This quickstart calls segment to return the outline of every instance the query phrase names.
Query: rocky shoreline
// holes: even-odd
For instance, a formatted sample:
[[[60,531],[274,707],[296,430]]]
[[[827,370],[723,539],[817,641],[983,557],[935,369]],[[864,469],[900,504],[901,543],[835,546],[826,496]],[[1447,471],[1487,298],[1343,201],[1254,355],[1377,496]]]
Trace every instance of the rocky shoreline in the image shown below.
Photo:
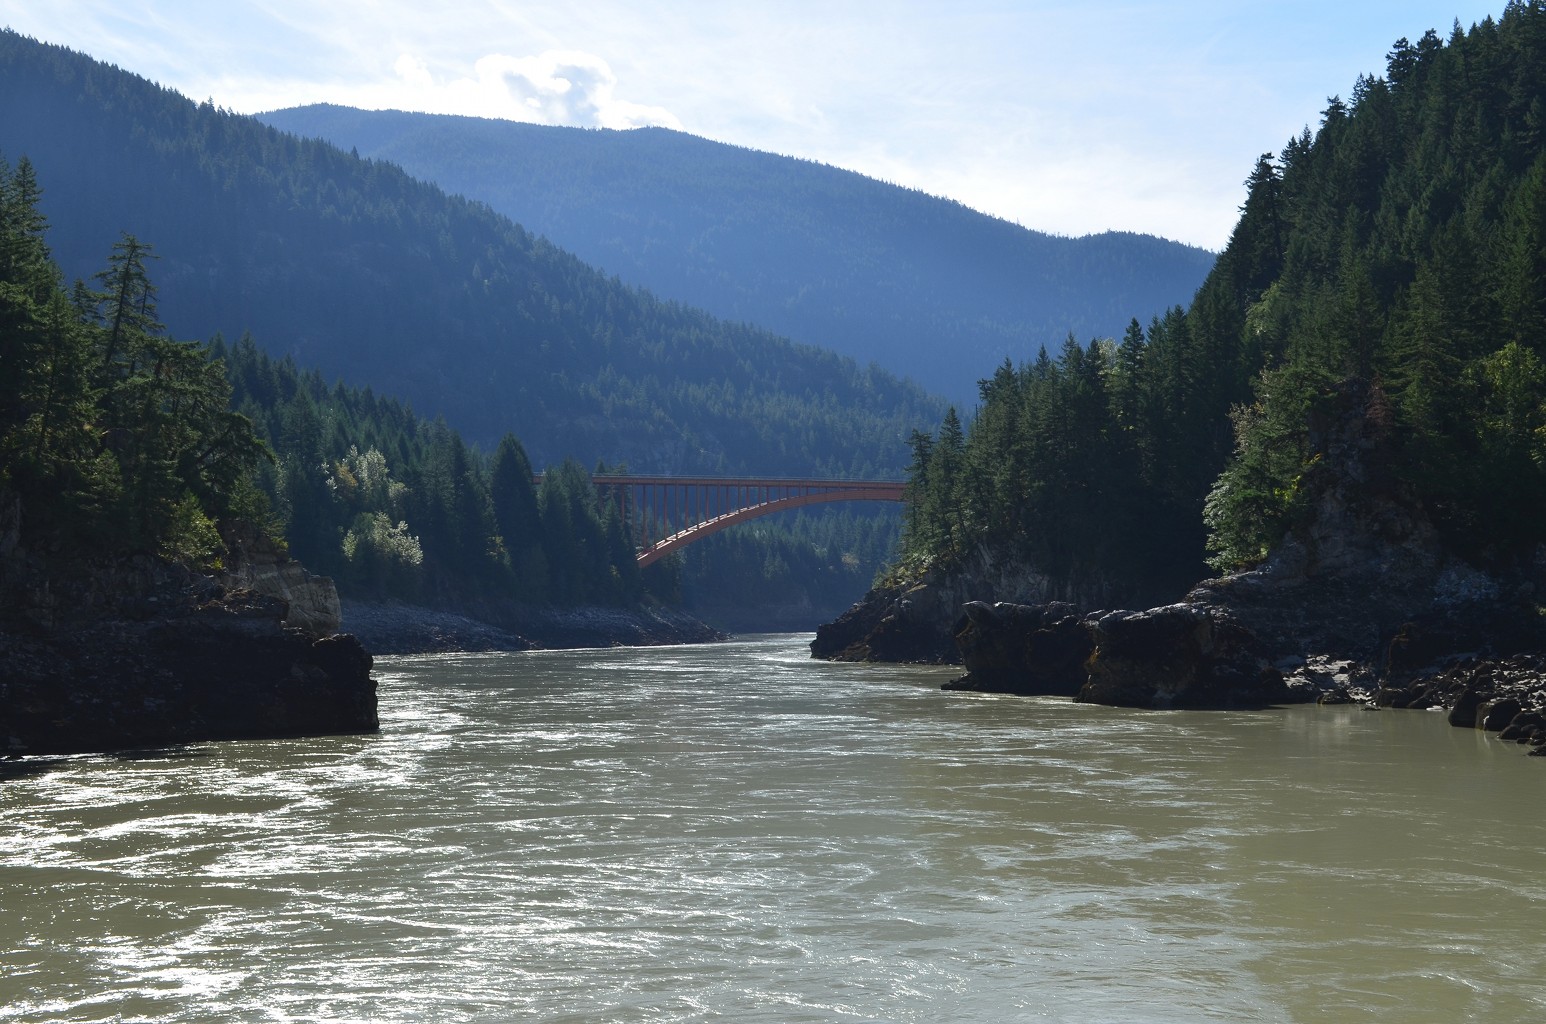
[[[812,646],[813,656],[837,660],[960,663],[968,670],[949,689],[1067,697],[1079,701],[1142,708],[1233,708],[1298,703],[1363,703],[1375,708],[1443,708],[1454,725],[1488,730],[1546,753],[1546,549],[1491,559],[1485,570],[1447,545],[1422,510],[1379,466],[1379,434],[1366,409],[1353,402],[1318,441],[1327,454],[1302,481],[1309,513],[1258,568],[1198,583],[1179,602],[1141,610],[1090,610],[1095,604],[1049,600],[1047,579],[1011,559],[980,554],[947,570],[930,569],[911,581],[877,587],[838,620],[822,628]]]
[[[1528,746],[1532,756],[1546,756],[1546,653],[1502,655],[1494,647],[1417,666],[1405,663],[1406,636],[1400,633],[1391,641],[1392,653],[1382,665],[1320,655],[1279,657],[1250,630],[1221,610],[1186,603],[1138,612],[1099,612],[1083,616],[1067,605],[1035,606],[973,603],[966,606],[956,637],[966,674],[942,685],[949,690],[1066,697],[1079,702],[1148,708],[1253,708],[1300,703],[1363,704],[1376,708],[1444,710],[1451,725],[1497,733],[1500,739]]]
[[[1533,601],[1534,583],[1464,575],[1467,585],[1456,593],[1457,570],[1451,565],[1438,575],[1438,595],[1405,577],[1405,602],[1371,586],[1367,572],[1359,584],[1339,573],[1314,580],[1269,571],[1201,583],[1180,603],[1143,610],[1085,611],[1069,603],[964,602],[948,626],[941,625],[946,609],[939,600],[918,599],[927,582],[903,590],[874,590],[840,622],[824,628],[812,645],[813,656],[834,660],[960,663],[966,672],[942,687],[949,690],[1063,697],[1080,702],[1155,709],[1256,708],[1299,703],[1362,704],[1375,708],[1443,710],[1455,726],[1485,729],[1546,757],[1546,619]],[[929,608],[933,618],[898,627],[912,609]],[[943,651],[937,637],[948,633],[953,650]]]
[[[836,660],[961,664],[966,671],[944,689],[1069,698],[1076,701],[1139,708],[1251,708],[1298,703],[1361,704],[1379,708],[1441,709],[1456,726],[1486,729],[1546,757],[1546,621],[1534,595],[1546,592],[1546,558],[1539,557],[1508,575],[1487,575],[1453,559],[1426,559],[1406,548],[1397,559],[1379,545],[1312,574],[1293,570],[1293,561],[1274,561],[1257,571],[1203,582],[1178,603],[1142,610],[1085,610],[1067,602],[952,601],[975,588],[971,576],[957,573],[943,587],[928,577],[907,586],[877,587],[841,619],[817,632],[812,656]]]

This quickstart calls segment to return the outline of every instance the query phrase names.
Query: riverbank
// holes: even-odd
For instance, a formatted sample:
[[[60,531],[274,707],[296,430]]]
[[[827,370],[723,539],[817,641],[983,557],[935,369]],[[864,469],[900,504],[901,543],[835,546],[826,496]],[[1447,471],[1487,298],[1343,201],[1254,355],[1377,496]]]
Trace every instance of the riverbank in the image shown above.
[[[1080,702],[1144,708],[1245,708],[1297,702],[1362,703],[1374,706],[1444,708],[1455,725],[1486,728],[1546,749],[1546,546],[1504,553],[1440,530],[1410,489],[1391,477],[1382,408],[1373,389],[1349,387],[1337,410],[1324,416],[1319,457],[1299,485],[1303,512],[1257,567],[1198,582],[1178,600],[1152,607],[1091,587],[1057,602],[1046,577],[1008,554],[984,549],[942,564],[924,565],[905,579],[875,588],[850,611],[818,632],[811,654],[833,660],[963,662],[968,670],[951,688],[1025,694],[1065,694]]]
[[[1489,732],[1531,748],[1531,755],[1546,756],[1546,654],[1513,652],[1517,643],[1532,646],[1517,624],[1511,632],[1495,619],[1489,635],[1469,634],[1473,647],[1465,654],[1431,653],[1418,626],[1408,623],[1386,644],[1383,658],[1293,654],[1268,642],[1224,608],[1189,602],[1149,610],[1082,614],[1067,604],[1032,605],[970,603],[955,637],[966,674],[943,685],[943,689],[1034,696],[1065,696],[1076,702],[1140,708],[1252,708],[1292,704],[1360,704],[1374,708],[1436,710],[1445,712],[1450,725]],[[1436,651],[1453,650],[1454,634],[1448,632]]]
[[[727,639],[727,635],[682,611],[661,607],[628,609],[593,607],[561,609],[508,606],[485,618],[401,603],[343,598],[341,629],[358,637],[366,648],[376,654],[415,654],[664,645],[715,642]]]

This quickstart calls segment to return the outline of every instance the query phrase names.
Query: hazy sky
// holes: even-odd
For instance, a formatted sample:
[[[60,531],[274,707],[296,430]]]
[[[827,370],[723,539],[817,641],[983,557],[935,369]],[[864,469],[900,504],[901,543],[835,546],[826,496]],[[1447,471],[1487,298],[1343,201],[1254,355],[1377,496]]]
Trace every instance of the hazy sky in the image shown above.
[[[1358,73],[1381,73],[1392,42],[1501,14],[1504,0],[1361,0],[1130,2],[835,0],[672,0],[474,0],[429,5],[391,0],[262,0],[250,3],[183,0],[0,0],[0,25],[93,55],[199,99],[245,113],[318,101],[604,127],[662,124],[725,142],[817,160],[951,198],[1032,228],[1073,235],[1111,229],[1148,232],[1216,249],[1227,241],[1253,160],[1317,120],[1331,94],[1347,96]]]

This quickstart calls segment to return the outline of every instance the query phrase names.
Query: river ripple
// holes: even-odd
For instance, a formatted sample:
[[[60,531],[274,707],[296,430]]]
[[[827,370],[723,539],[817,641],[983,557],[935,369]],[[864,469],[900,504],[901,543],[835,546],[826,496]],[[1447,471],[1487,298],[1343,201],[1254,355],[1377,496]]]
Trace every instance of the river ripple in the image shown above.
[[[1252,713],[1146,713],[936,690],[948,670],[812,663],[801,637],[768,637],[709,647],[380,659],[382,733],[378,736],[200,745],[168,751],[0,763],[0,1021],[1081,1021],[1521,1021],[1546,1011],[1542,794],[1546,764],[1429,713],[1303,708]]]

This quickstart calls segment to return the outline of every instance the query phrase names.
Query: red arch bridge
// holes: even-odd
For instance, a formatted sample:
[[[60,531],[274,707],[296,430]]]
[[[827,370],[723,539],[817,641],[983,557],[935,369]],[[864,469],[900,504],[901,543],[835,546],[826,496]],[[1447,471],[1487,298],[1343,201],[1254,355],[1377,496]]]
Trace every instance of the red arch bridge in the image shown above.
[[[634,529],[640,568],[730,526],[773,513],[815,504],[849,501],[904,501],[904,482],[891,481],[848,481],[793,479],[638,476],[605,475],[592,478],[599,491],[617,502],[624,519]]]

